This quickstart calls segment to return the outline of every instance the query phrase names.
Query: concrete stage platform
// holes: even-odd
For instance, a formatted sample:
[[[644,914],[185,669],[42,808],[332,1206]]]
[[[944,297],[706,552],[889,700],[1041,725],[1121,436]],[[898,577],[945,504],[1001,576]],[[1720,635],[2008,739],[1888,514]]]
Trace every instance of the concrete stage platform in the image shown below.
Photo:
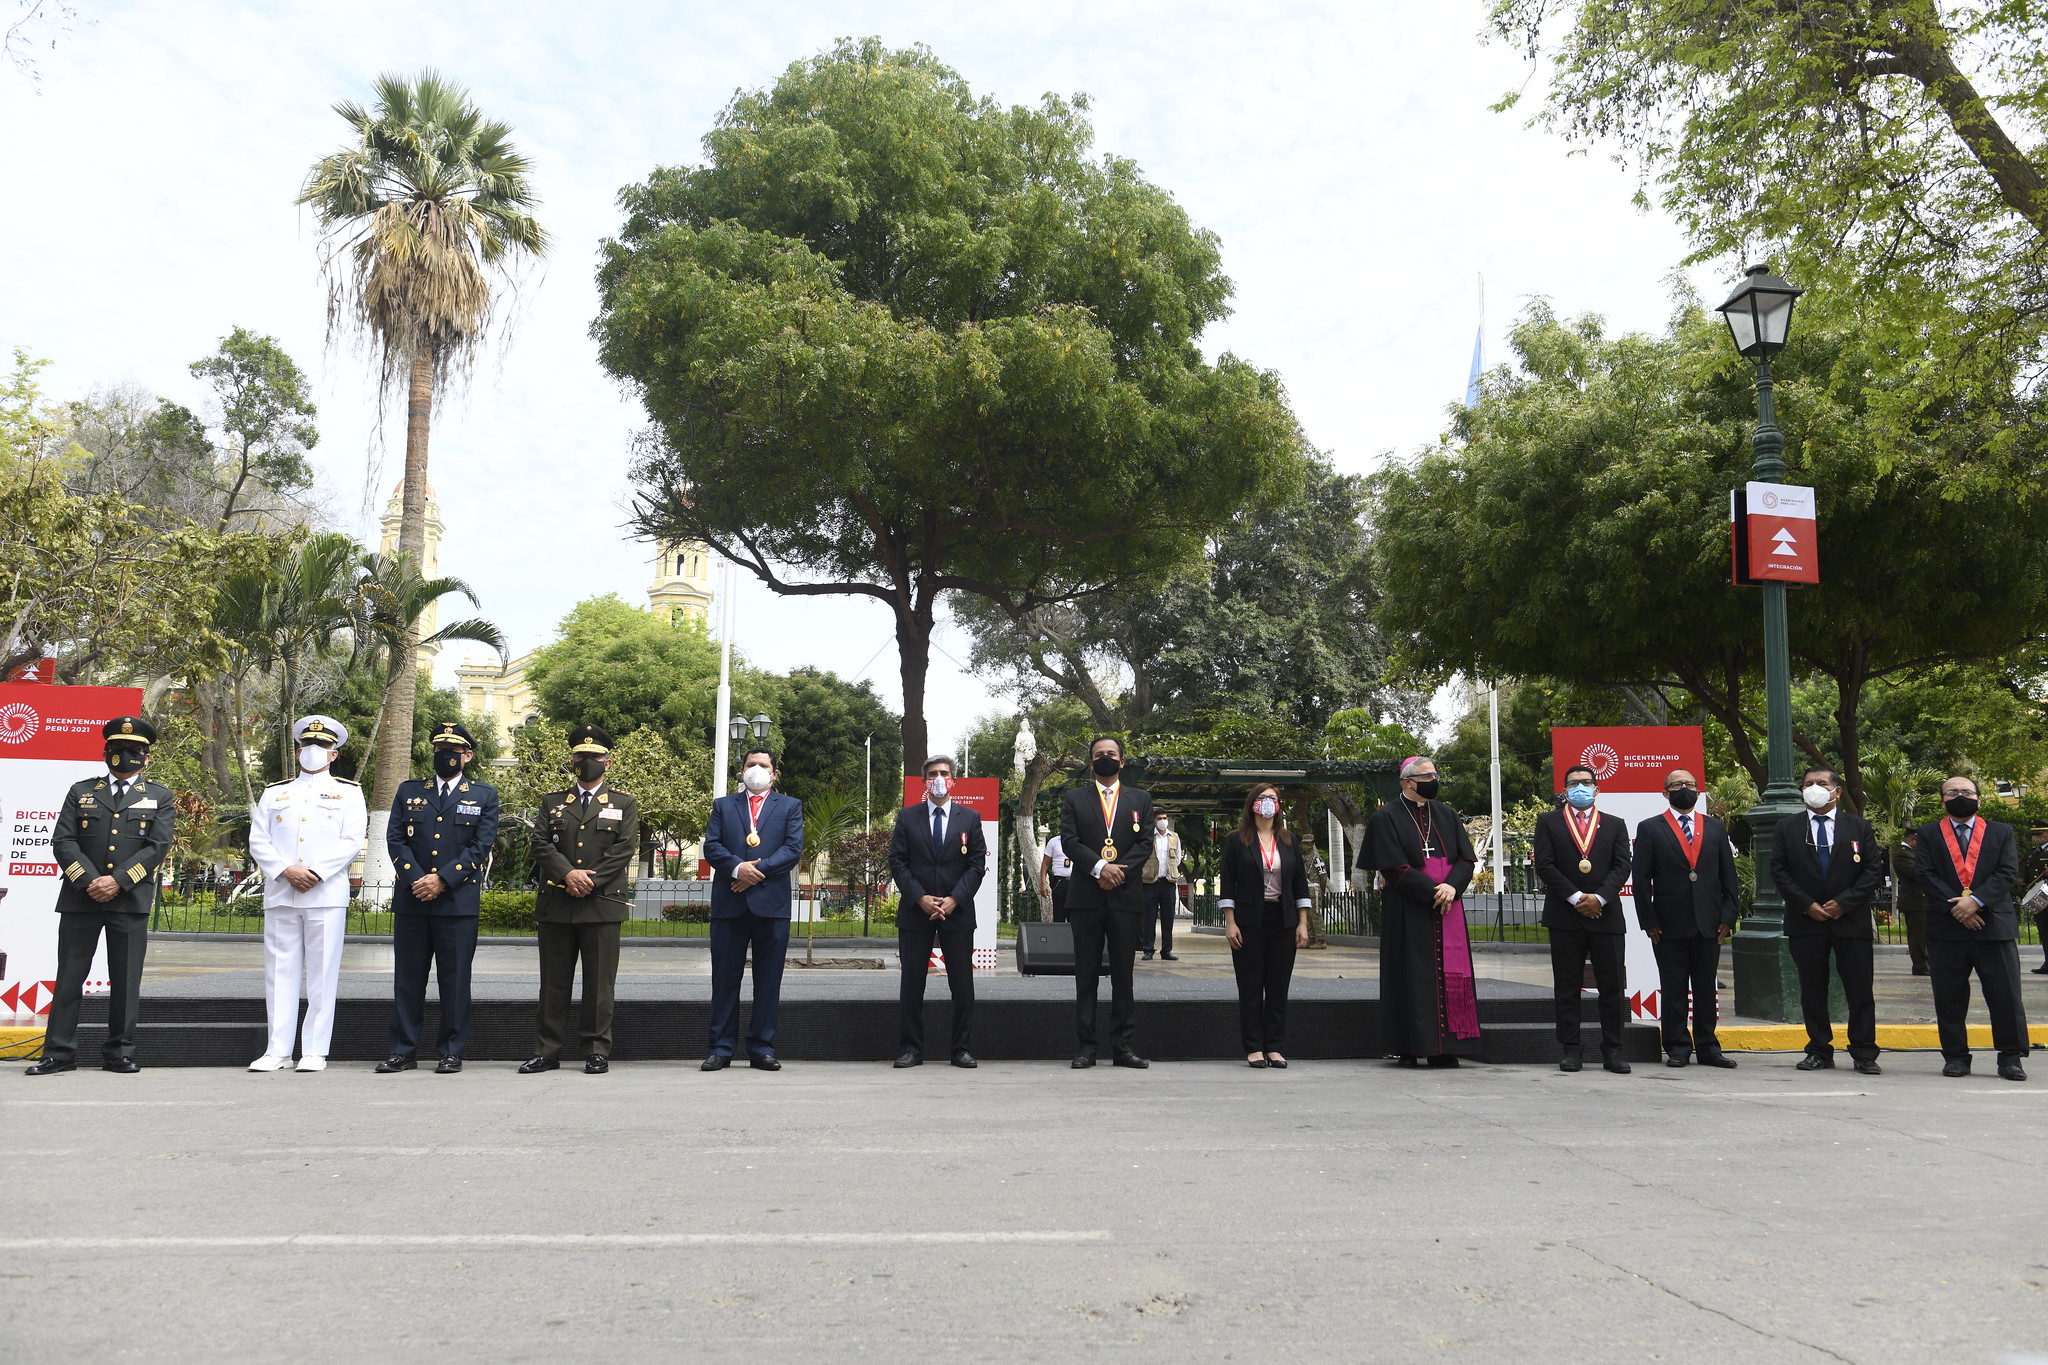
[[[266,1028],[260,971],[232,968],[185,975],[148,974],[142,1002],[137,1059],[144,1066],[244,1066],[263,1050]],[[898,974],[893,954],[875,954],[881,968],[802,969],[792,964],[786,972],[776,1050],[786,1061],[889,1061],[896,1055]],[[1172,975],[1140,970],[1136,1045],[1142,1054],[1162,1061],[1241,1058],[1234,982],[1218,975]],[[1075,1050],[1072,978],[1028,978],[1007,969],[978,976],[973,1050],[983,1061],[1064,1060]],[[619,978],[614,1035],[616,1061],[693,1060],[705,1054],[711,981],[703,970],[662,971],[658,961]],[[1299,1059],[1381,1058],[1378,980],[1375,976],[1297,976],[1290,999],[1287,1053]],[[1486,1062],[1554,1064],[1558,1057],[1548,988],[1481,977],[1477,983]],[[534,1052],[537,980],[525,971],[507,971],[477,976],[467,1061],[521,1061]],[[331,1059],[360,1061],[382,1058],[386,1052],[390,978],[371,971],[344,972]],[[950,1004],[943,978],[934,978],[927,991],[924,1029],[935,1060],[950,1036]],[[105,1000],[87,999],[80,1039],[81,1061],[92,1062],[104,1034]],[[1626,1032],[1625,1055],[1634,1062],[1660,1057],[1655,1027],[1633,1024]],[[430,1056],[439,1013],[430,984],[422,1056]],[[1597,1067],[1598,1024],[1588,1001],[1586,1043]],[[1102,985],[1097,1028],[1107,1029],[1109,1010],[1107,981]],[[742,1031],[751,1005],[742,1005]]]

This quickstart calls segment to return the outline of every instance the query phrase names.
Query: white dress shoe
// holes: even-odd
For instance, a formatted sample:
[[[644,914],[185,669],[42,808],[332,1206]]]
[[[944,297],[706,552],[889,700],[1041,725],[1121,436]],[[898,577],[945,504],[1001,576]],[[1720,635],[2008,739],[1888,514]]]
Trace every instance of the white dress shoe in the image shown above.
[[[273,1072],[288,1067],[291,1063],[291,1058],[266,1054],[251,1062],[247,1069],[251,1072]]]
[[[323,1056],[305,1056],[300,1059],[295,1069],[300,1072],[314,1072],[326,1070],[328,1060]]]

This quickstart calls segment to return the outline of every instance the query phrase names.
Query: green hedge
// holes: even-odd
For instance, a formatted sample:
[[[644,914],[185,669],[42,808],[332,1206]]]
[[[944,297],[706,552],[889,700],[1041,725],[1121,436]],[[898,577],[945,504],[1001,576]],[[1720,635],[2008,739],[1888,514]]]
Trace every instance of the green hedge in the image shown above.
[[[504,935],[528,935],[537,934],[536,897],[533,891],[485,891],[480,896],[479,929],[481,933]]]

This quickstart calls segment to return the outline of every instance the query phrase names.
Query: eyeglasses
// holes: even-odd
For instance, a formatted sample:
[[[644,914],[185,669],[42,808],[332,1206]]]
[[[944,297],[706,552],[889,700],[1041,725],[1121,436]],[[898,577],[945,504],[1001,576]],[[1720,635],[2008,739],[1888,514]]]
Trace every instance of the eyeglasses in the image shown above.
[[[1665,790],[1669,793],[1692,792],[1697,792],[1698,788],[1690,784],[1681,784],[1666,787]]]

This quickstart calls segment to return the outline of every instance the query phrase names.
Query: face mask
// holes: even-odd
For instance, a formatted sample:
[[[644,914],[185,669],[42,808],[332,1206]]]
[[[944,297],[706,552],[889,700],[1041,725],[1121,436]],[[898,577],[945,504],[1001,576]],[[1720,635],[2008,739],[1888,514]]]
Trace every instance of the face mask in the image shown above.
[[[580,780],[587,783],[594,783],[602,777],[606,769],[603,758],[595,755],[581,755],[574,760],[574,770]]]
[[[432,763],[433,769],[437,776],[445,780],[450,780],[459,774],[462,768],[461,755],[454,751],[446,749],[436,749],[433,754]]]
[[[1979,800],[1976,796],[1958,795],[1944,800],[1943,807],[1951,815],[1959,819],[1966,819],[1976,814],[1979,809]]]
[[[1805,803],[1811,810],[1819,811],[1825,808],[1833,798],[1833,794],[1828,787],[1817,783],[1808,785],[1801,791]]]
[[[1667,792],[1667,799],[1672,808],[1682,812],[1693,810],[1698,800],[1698,792],[1694,789],[1682,789]]]
[[[1574,784],[1567,787],[1566,798],[1573,807],[1582,810],[1592,806],[1596,796],[1596,788],[1585,784]]]
[[[114,773],[125,774],[137,771],[144,765],[145,757],[141,752],[131,746],[111,746],[105,753],[105,762]]]
[[[1254,802],[1253,807],[1254,812],[1259,816],[1270,819],[1276,815],[1278,810],[1277,801],[1270,797],[1263,797]]]
[[[1164,820],[1155,821],[1155,828],[1157,832],[1163,834],[1169,832],[1170,825],[1168,821]]]
[[[1096,756],[1091,763],[1092,772],[1104,779],[1114,779],[1121,770],[1121,760],[1117,755],[1106,754]]]
[[[772,774],[769,768],[758,765],[746,767],[743,776],[744,785],[750,792],[759,793],[767,791],[772,783]]]
[[[1415,787],[1416,796],[1423,800],[1433,800],[1437,798],[1440,788],[1440,780],[1434,777],[1426,779],[1417,779]]]
[[[303,772],[316,773],[326,770],[332,760],[332,752],[324,747],[315,745],[305,745],[298,750],[298,762]]]
[[[944,776],[935,776],[926,779],[926,792],[934,801],[943,801],[948,795],[950,791],[950,779]]]

